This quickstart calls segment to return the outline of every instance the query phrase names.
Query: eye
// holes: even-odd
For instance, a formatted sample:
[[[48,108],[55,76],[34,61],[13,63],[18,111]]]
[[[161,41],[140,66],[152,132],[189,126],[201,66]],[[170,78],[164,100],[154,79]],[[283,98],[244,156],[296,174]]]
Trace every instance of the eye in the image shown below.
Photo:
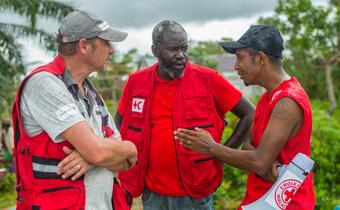
[[[177,48],[173,47],[169,47],[168,50],[169,51],[173,52],[177,50]]]
[[[105,41],[105,45],[110,48],[111,47],[113,47],[110,41]]]

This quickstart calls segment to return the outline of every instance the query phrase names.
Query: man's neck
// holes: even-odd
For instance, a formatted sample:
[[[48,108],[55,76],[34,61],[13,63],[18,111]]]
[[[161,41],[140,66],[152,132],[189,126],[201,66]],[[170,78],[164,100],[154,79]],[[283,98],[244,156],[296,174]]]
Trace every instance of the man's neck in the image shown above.
[[[169,75],[169,72],[165,70],[163,66],[159,65],[157,70],[158,70],[157,72],[159,77],[165,80],[168,80],[169,81],[174,79],[170,76],[172,75]]]
[[[88,68],[88,66],[75,57],[69,58],[62,57],[65,63],[65,67],[70,73],[71,74],[74,81],[83,92],[83,85],[82,85],[84,81],[88,76],[91,72]]]
[[[267,89],[268,92],[272,92],[275,89],[282,83],[290,78],[290,77],[284,70],[281,66],[275,69],[271,69],[268,71],[267,72],[266,77],[261,81],[263,81],[261,85],[262,86]]]

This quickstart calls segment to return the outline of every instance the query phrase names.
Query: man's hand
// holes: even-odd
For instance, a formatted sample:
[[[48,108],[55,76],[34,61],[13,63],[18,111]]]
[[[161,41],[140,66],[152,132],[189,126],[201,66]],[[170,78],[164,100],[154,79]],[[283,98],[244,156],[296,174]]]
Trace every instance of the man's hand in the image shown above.
[[[279,161],[275,160],[270,169],[262,176],[260,176],[263,180],[268,181],[275,182],[279,175],[278,167],[282,165]]]
[[[91,164],[84,160],[81,156],[76,150],[72,150],[66,147],[63,147],[63,150],[68,156],[63,159],[58,165],[58,168],[57,173],[62,176],[63,179],[67,179],[67,178],[71,177],[71,180],[75,180],[82,176],[83,175],[89,170],[93,167]]]
[[[131,147],[135,149],[136,151],[136,153],[129,157],[125,160],[121,162],[107,167],[110,171],[115,172],[127,171],[128,170],[135,166],[137,161],[137,150],[135,145],[130,141],[123,141],[121,140],[125,147]]]
[[[181,128],[174,132],[175,138],[175,140],[177,140],[181,142],[179,143],[187,148],[195,151],[202,154],[210,154],[210,150],[217,144],[212,137],[209,132],[203,129],[195,127],[195,129],[193,130],[181,129]]]

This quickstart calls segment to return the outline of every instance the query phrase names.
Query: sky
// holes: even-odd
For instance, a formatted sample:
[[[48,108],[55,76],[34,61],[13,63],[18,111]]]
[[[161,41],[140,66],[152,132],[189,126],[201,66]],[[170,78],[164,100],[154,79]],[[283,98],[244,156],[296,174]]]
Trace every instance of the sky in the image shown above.
[[[148,53],[151,54],[151,35],[153,27],[159,22],[166,19],[174,20],[181,24],[185,29],[188,35],[189,39],[199,41],[208,40],[219,41],[224,37],[228,37],[237,40],[251,25],[255,24],[260,16],[264,17],[271,16],[275,7],[277,6],[277,0],[95,0],[75,0],[71,1],[59,0],[70,4],[79,9],[90,11],[108,22],[113,28],[128,32],[128,38],[123,42],[115,44],[118,51],[125,52],[132,48],[137,48],[140,54]],[[24,57],[26,63],[36,62],[43,63],[48,61],[54,56],[53,53],[48,53],[41,49],[36,41],[29,39],[19,39],[23,46]],[[46,30],[52,33],[56,33],[58,27],[58,23],[50,20],[39,18],[37,26]],[[25,23],[24,19],[5,12],[1,12],[0,17],[0,21],[4,21],[21,23]],[[326,0],[313,0],[314,3],[321,4],[326,2]]]

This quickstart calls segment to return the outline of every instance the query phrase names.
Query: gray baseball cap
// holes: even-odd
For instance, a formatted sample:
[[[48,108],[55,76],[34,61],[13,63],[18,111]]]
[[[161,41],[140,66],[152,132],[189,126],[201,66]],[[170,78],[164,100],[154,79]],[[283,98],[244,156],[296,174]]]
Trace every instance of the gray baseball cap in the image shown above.
[[[76,10],[64,17],[60,24],[59,30],[59,34],[62,38],[58,41],[62,43],[67,43],[77,41],[83,38],[88,39],[96,37],[102,38],[102,39],[114,42],[120,42],[126,39],[128,33],[120,31],[112,28],[107,22],[102,20],[93,14],[89,12],[85,11]]]
[[[236,41],[230,42],[220,42],[221,47],[226,51],[230,53],[235,54],[237,49],[244,48],[252,48],[278,58],[282,58],[282,52],[284,49],[283,44],[283,40],[280,33],[274,26],[264,25],[252,25],[241,37],[241,38]]]

